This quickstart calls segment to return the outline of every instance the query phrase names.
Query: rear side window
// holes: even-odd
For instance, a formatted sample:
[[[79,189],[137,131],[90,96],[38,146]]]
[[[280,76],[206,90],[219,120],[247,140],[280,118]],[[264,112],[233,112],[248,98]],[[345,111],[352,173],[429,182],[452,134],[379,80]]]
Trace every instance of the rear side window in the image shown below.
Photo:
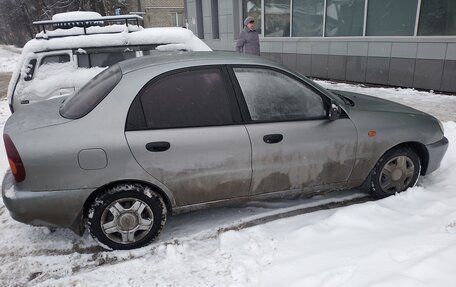
[[[60,109],[60,113],[63,117],[73,119],[81,118],[90,112],[108,95],[121,79],[122,75],[119,65],[116,64],[105,70],[96,76],[87,83],[78,91],[68,98],[66,100]]]
[[[91,57],[91,66],[94,67],[96,66],[101,67],[106,67],[128,59],[135,58],[135,52],[130,51],[128,52],[118,52],[104,53],[92,54]]]
[[[58,55],[53,55],[44,57],[41,59],[40,66],[47,64],[58,63],[63,63],[70,62],[70,56],[67,54],[60,54]]]
[[[207,69],[186,71],[166,76],[145,86],[138,96],[140,101],[134,100],[130,113],[134,112],[138,114],[139,103],[142,106],[145,119],[145,123],[149,129],[207,126],[212,126],[230,124],[234,123],[229,100],[229,96],[222,72],[217,68],[209,68]],[[127,129],[139,124],[138,118],[129,115],[127,122]]]
[[[107,67],[117,63],[128,59],[135,58],[136,53],[134,51],[122,52],[108,52],[88,54],[84,54],[78,55],[78,66],[83,68],[98,67]]]
[[[133,58],[151,54],[159,51],[154,49],[159,45],[156,44],[152,45],[147,45],[133,46],[133,45],[114,47],[107,47],[91,48],[83,49],[83,51],[78,50],[74,50],[74,52],[77,56],[78,67],[84,68],[99,67],[107,67],[115,64],[121,61]]]

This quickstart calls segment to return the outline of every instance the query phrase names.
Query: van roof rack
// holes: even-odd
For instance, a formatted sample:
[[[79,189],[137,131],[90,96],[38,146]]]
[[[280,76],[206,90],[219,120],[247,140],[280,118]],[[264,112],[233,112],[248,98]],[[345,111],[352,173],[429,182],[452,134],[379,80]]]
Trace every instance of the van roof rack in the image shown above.
[[[79,20],[76,19],[72,20],[58,21],[54,20],[50,20],[36,21],[32,24],[42,29],[40,29],[46,36],[38,38],[49,38],[46,29],[47,26],[51,26],[54,28],[66,28],[81,27],[84,31],[84,35],[92,34],[87,32],[87,27],[98,26],[105,26],[108,24],[119,23],[123,23],[126,27],[130,23],[134,24],[140,28],[140,23],[143,19],[143,17],[136,15],[119,15],[117,16],[104,16],[100,18],[87,19]],[[67,36],[75,36],[73,35],[64,35]],[[75,35],[80,35],[79,33]]]

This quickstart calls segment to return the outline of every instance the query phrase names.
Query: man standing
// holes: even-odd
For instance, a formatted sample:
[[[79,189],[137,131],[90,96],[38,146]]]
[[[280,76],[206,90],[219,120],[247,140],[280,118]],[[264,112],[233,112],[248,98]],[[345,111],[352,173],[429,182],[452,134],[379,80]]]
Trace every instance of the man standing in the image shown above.
[[[254,19],[253,17],[249,16],[244,20],[244,29],[240,33],[239,38],[236,45],[236,50],[241,53],[245,53],[249,54],[260,55],[259,37],[258,33],[255,28]]]

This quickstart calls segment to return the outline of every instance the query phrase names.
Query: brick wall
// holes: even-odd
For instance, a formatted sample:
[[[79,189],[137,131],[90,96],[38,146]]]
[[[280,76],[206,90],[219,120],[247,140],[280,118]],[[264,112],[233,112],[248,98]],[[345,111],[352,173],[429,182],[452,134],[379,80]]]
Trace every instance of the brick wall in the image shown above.
[[[184,7],[184,1],[182,0],[143,0],[142,3],[142,7],[146,8],[149,7]]]
[[[178,26],[182,26],[182,20],[184,12],[184,0],[142,0],[141,3],[142,8],[145,13],[144,18],[144,27],[159,27]]]

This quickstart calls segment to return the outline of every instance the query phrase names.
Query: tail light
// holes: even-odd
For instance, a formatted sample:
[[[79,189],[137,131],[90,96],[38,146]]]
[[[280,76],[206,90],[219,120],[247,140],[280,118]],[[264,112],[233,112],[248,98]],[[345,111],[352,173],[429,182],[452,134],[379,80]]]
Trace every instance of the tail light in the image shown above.
[[[3,136],[6,151],[11,171],[15,178],[16,182],[21,182],[25,179],[26,175],[24,166],[20,156],[16,148],[9,135],[5,134]]]

